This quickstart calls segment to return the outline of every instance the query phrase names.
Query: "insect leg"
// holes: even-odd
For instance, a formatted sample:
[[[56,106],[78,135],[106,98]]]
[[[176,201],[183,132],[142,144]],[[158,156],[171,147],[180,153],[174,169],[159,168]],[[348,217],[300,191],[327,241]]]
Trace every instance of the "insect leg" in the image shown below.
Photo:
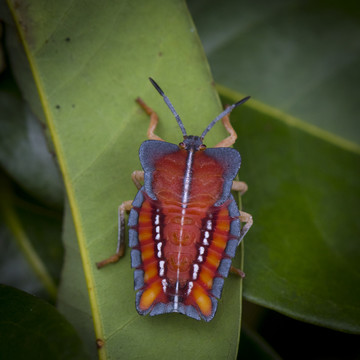
[[[148,106],[139,96],[136,100],[136,101],[144,110],[150,117],[150,123],[147,131],[147,135],[150,140],[154,140],[165,141],[154,133],[155,130],[158,123],[158,116],[155,111]]]
[[[240,232],[240,236],[238,240],[238,244],[239,244],[250,228],[252,226],[253,222],[252,216],[246,212],[240,211],[240,215],[239,217],[240,221],[245,223],[244,227],[243,225]],[[241,270],[232,266],[230,268],[230,272],[243,278],[245,277],[245,273]]]
[[[241,181],[233,181],[231,190],[236,191],[238,191],[242,196],[248,189],[248,187],[246,183]]]
[[[124,202],[119,206],[118,211],[118,239],[116,253],[108,258],[104,260],[97,263],[96,264],[97,268],[99,269],[111,263],[115,263],[124,255],[125,247],[125,211],[130,211],[132,207],[132,200],[129,200]]]
[[[237,268],[236,268],[233,266],[231,266],[229,271],[234,274],[242,278],[245,278],[245,273],[241,270]]]
[[[228,131],[229,135],[228,137],[224,139],[216,145],[214,146],[215,148],[220,147],[229,147],[234,144],[237,138],[237,135],[230,122],[229,114],[222,118],[222,122],[226,130]]]
[[[251,227],[253,223],[253,220],[252,215],[242,211],[240,211],[240,215],[239,218],[241,222],[245,223],[244,226],[243,225],[240,232],[240,236],[238,242],[239,244],[243,238]]]
[[[222,120],[224,126],[230,135],[215,146],[216,147],[229,147],[234,144],[237,138],[237,135],[230,122],[229,115],[228,113]],[[240,192],[240,195],[244,194],[248,189],[248,185],[244,182],[238,181],[233,181],[232,186],[232,190]]]
[[[144,171],[136,170],[131,174],[131,176],[132,180],[137,188],[139,190],[142,186],[141,182],[140,181],[144,182]]]

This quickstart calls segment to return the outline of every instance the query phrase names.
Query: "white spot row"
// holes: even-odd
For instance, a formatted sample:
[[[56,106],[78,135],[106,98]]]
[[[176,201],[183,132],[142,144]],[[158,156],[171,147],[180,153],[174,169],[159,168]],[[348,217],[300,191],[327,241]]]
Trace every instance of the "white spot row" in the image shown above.
[[[163,260],[159,261],[159,268],[160,266],[159,274],[161,277],[164,276],[165,270],[165,262],[166,261]],[[163,281],[165,280],[166,281],[164,278]]]
[[[163,292],[166,293],[167,287],[168,283],[167,285],[167,280],[165,279],[162,280]]]
[[[155,236],[155,240],[159,241],[160,239],[160,215],[158,214],[155,216],[154,225],[156,225],[155,228],[156,235]],[[157,209],[156,212],[159,212],[159,209]]]
[[[155,225],[159,225],[160,223],[160,216],[158,213],[155,217],[155,223],[154,221]]]
[[[209,237],[210,236],[209,231],[205,231],[204,235],[203,244],[203,245],[208,246],[209,244],[208,240],[207,240]]]
[[[160,214],[160,209],[157,208],[156,211],[155,220],[154,218],[155,234],[156,232],[155,239],[157,241],[159,241],[156,246],[157,248],[157,257],[158,257],[160,260],[162,256],[162,247],[163,243],[161,242],[160,241],[160,217],[159,212]],[[165,275],[165,260],[161,260],[159,262],[159,276],[162,277]],[[166,279],[162,279],[162,284],[164,293],[165,293],[168,285]]]
[[[193,283],[191,280],[188,284],[187,296],[188,295],[191,293],[193,287]]]
[[[157,248],[158,252],[157,253],[157,257],[160,258],[162,257],[161,246],[162,248],[162,242],[158,242],[160,243],[157,243]]]
[[[198,264],[194,264],[193,267],[193,274],[192,276],[193,280],[196,280],[198,275],[199,267],[199,265]]]

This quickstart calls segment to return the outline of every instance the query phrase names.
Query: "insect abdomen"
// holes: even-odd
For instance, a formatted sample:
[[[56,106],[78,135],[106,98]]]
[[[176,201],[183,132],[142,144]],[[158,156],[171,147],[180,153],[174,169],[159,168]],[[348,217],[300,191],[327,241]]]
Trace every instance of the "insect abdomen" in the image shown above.
[[[231,196],[220,206],[213,206],[222,193],[224,179],[222,175],[223,169],[218,161],[201,153],[195,153],[191,168],[191,175],[188,187],[189,195],[184,197],[184,176],[186,172],[188,152],[179,150],[158,160],[153,173],[152,190],[157,200],[152,199],[141,189],[142,203],[138,208],[134,208],[138,215],[138,220],[136,228],[138,240],[136,247],[133,240],[132,266],[137,268],[135,275],[136,288],[140,290],[137,295],[137,308],[140,313],[154,315],[166,312],[181,312],[195,318],[209,320],[214,316],[217,303],[216,298],[220,297],[223,283],[223,277],[226,277],[230,266],[229,258],[234,255],[227,253],[228,244],[232,241],[231,249],[237,247],[236,239],[240,230],[237,206],[229,206],[235,203]]]

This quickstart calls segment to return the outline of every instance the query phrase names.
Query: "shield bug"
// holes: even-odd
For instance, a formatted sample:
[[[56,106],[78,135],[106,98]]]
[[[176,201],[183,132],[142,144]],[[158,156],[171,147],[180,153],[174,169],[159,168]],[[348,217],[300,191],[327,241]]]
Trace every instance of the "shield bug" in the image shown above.
[[[244,274],[230,265],[240,242],[252,225],[252,216],[239,210],[230,190],[244,193],[247,189],[246,183],[234,180],[240,167],[241,159],[239,152],[230,147],[235,141],[237,136],[229,121],[229,113],[237,106],[247,101],[247,97],[228,107],[207,126],[201,136],[187,135],[185,128],[179,116],[168,98],[154,80],[150,78],[152,84],[162,97],[175,117],[183,135],[183,141],[178,145],[166,142],[154,134],[158,119],[157,114],[139,98],[136,101],[150,117],[150,123],[147,134],[149,139],[140,145],[139,156],[143,171],[134,171],[132,175],[133,181],[139,190],[134,200],[123,202],[119,208],[119,222],[118,247],[115,255],[97,264],[99,268],[109,263],[117,261],[124,253],[125,235],[125,212],[130,211],[128,224],[129,230],[129,245],[131,249],[131,262],[134,269],[134,281],[136,293],[136,308],[140,315],[148,314],[153,315],[176,312],[184,314],[195,319],[209,321],[214,317],[224,282],[230,270],[242,275]],[[212,148],[206,148],[203,139],[216,122],[221,121],[230,135]]]

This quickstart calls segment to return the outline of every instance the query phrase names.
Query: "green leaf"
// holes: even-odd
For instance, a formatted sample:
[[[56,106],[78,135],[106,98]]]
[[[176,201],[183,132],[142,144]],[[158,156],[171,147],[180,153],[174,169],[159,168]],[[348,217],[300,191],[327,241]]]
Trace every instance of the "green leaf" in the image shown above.
[[[40,295],[55,302],[58,282],[63,259],[63,249],[61,241],[61,214],[42,206],[32,201],[21,192],[16,190],[11,181],[4,173],[0,172],[0,196],[2,200],[0,204],[0,217],[3,233],[1,247],[1,268],[0,282],[17,287],[35,294]]]
[[[199,322],[181,315],[171,314],[154,317],[141,317],[136,312],[134,304],[135,297],[129,253],[116,265],[97,270],[94,263],[114,253],[117,230],[117,207],[122,201],[132,199],[136,192],[130,177],[132,171],[140,168],[137,154],[139,146],[146,136],[149,119],[133,100],[139,95],[157,111],[161,119],[157,131],[158,135],[171,142],[181,142],[181,133],[173,117],[147,79],[151,75],[164,89],[182,118],[189,134],[199,134],[221,110],[217,94],[213,86],[208,67],[192,22],[182,1],[156,1],[118,2],[105,6],[97,2],[43,1],[37,0],[27,4],[9,1],[10,8],[16,21],[35,82],[63,175],[73,219],[73,229],[68,219],[65,235],[68,253],[74,249],[76,234],[79,256],[74,253],[66,259],[65,282],[61,295],[62,309],[66,314],[73,303],[71,316],[79,329],[83,318],[88,325],[89,319],[84,291],[88,290],[96,337],[102,346],[99,350],[100,357],[149,358],[235,358],[239,339],[241,281],[233,276],[227,280],[217,314],[211,323]],[[224,137],[226,132],[220,126],[206,137],[210,146]],[[33,85],[23,82],[21,86],[27,100],[33,97]],[[77,270],[80,259],[83,267],[84,280],[81,275],[72,278],[68,275]],[[91,352],[96,338],[86,341]],[[15,65],[17,73],[22,73],[21,64]],[[241,264],[241,252],[235,264]],[[88,328],[85,336],[92,336]]]
[[[5,65],[4,49],[3,48],[2,41],[0,44],[0,74],[4,71]],[[3,37],[3,26],[4,25],[0,24],[0,39],[4,38]]]
[[[62,359],[67,360],[74,359],[87,359],[80,340],[71,325],[58,313],[56,309],[47,303],[33,296],[13,288],[2,285],[0,285],[0,338],[1,356],[5,359]]]
[[[189,1],[189,6],[209,60],[214,76],[215,81],[239,92],[244,93],[270,106],[353,141],[360,142],[360,124],[358,120],[359,108],[358,92],[360,79],[360,41],[360,9],[358,1],[303,1],[291,0],[246,2],[234,0],[226,0],[219,2],[211,2],[204,0]]]
[[[360,333],[360,299],[359,276],[360,246],[359,242],[360,228],[358,217],[360,210],[360,189],[359,178],[360,148],[344,140],[264,105],[252,99],[241,111],[233,111],[232,122],[240,137],[235,146],[242,155],[243,164],[240,170],[240,178],[248,183],[249,189],[243,200],[244,210],[253,214],[254,224],[245,241],[245,271],[247,276],[244,283],[244,296],[249,300],[301,320],[343,331]],[[219,87],[227,104],[242,96]]]
[[[12,286],[40,297],[43,292],[44,287],[39,278],[38,278],[16,243],[13,236],[4,222],[3,216],[0,217],[0,232],[1,236],[0,251],[0,283],[7,285]]]
[[[64,246],[66,249],[66,257],[61,277],[62,279],[58,293],[58,309],[69,321],[74,327],[81,338],[88,352],[93,359],[97,359],[96,342],[95,343],[96,336],[94,330],[91,308],[86,281],[79,248],[76,235],[76,231],[72,217],[69,202],[65,202],[65,209],[63,233]]]
[[[23,189],[43,203],[56,208],[61,208],[63,201],[63,186],[60,173],[58,167],[48,149],[41,125],[22,98],[8,71],[2,78],[0,85],[0,113],[2,114],[1,121],[0,144],[0,164]]]
[[[268,360],[280,360],[280,357],[269,345],[260,335],[251,330],[243,324],[241,331],[241,341],[239,346],[238,359],[245,359]]]

